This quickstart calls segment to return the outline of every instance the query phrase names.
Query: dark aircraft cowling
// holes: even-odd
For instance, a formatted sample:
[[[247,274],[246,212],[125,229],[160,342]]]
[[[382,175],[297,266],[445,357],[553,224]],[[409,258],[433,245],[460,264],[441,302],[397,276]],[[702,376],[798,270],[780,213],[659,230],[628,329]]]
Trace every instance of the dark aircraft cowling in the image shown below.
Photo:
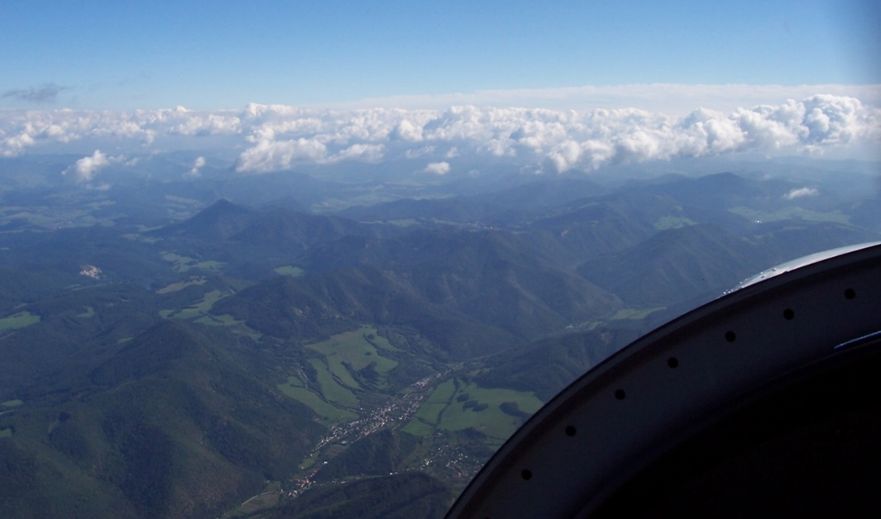
[[[658,517],[675,516],[740,517],[744,516],[838,514],[861,511],[866,505],[877,511],[877,493],[881,486],[881,245],[868,245],[794,268],[740,288],[661,327],[639,339],[578,379],[537,412],[490,460],[447,513],[450,518]]]

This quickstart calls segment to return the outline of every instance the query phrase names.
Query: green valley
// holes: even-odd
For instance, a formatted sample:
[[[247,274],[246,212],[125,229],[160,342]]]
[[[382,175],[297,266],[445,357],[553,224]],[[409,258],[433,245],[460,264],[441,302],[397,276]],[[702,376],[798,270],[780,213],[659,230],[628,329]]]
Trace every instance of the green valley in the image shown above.
[[[513,433],[526,418],[538,409],[543,403],[533,393],[500,388],[485,388],[458,378],[453,378],[438,386],[418,410],[414,418],[403,430],[418,436],[431,435],[438,429],[450,431],[460,431],[468,429],[474,429],[485,435],[491,445],[498,446]]]

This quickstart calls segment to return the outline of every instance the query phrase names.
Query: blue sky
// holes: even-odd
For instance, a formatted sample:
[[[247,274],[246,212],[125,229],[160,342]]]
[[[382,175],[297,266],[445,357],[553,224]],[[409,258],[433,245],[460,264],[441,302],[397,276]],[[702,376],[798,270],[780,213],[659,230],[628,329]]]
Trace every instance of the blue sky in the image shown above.
[[[69,106],[77,108],[126,109],[183,105],[200,109],[237,108],[249,102],[323,105],[376,97],[508,89],[652,83],[841,84],[881,83],[879,35],[881,9],[875,1],[683,1],[669,2],[601,1],[553,2],[480,1],[416,2],[268,2],[145,2],[9,1],[0,2],[0,107]]]

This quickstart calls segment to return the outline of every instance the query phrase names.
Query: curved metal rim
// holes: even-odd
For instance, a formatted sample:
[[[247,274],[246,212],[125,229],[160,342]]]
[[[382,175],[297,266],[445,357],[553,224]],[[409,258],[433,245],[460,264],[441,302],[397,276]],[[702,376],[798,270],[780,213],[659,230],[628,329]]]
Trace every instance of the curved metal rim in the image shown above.
[[[563,390],[523,425],[485,465],[450,510],[448,517],[570,516],[593,506],[646,460],[658,454],[659,439],[675,435],[689,416],[703,415],[730,402],[781,373],[834,353],[834,347],[881,329],[881,246],[872,246],[790,271],[738,290],[675,319],[619,351]],[[676,359],[676,366],[668,365],[669,359]],[[860,296],[849,298],[850,291]]]

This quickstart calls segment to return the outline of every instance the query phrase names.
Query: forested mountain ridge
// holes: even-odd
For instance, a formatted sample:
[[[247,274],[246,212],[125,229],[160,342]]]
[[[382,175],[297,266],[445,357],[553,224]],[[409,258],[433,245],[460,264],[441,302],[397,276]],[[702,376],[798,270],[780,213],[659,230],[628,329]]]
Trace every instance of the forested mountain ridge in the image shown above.
[[[102,192],[67,185],[0,191],[0,441],[0,511],[4,516],[281,517],[355,517],[365,505],[381,516],[437,516],[499,444],[539,406],[581,374],[658,323],[720,294],[751,274],[785,260],[821,249],[879,239],[877,193],[855,199],[830,184],[811,197],[787,199],[800,181],[725,173],[700,177],[668,176],[615,181],[574,178],[520,180],[518,184],[452,189],[401,187],[387,198],[364,204],[363,189],[305,177],[255,179],[235,198],[242,179],[126,183]]]

